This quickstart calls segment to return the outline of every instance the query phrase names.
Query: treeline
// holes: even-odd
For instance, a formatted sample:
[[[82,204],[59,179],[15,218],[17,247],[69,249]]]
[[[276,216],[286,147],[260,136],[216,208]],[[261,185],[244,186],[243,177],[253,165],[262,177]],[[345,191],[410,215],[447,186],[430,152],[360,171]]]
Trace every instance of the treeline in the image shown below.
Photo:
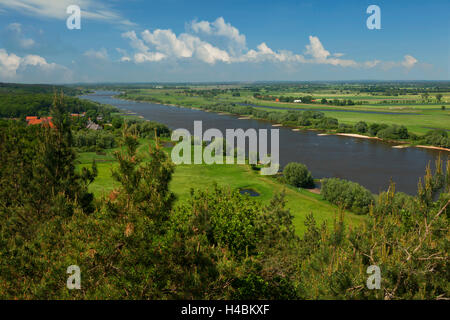
[[[79,151],[84,152],[96,151],[100,151],[104,149],[109,149],[117,147],[116,139],[116,135],[110,132],[102,130],[97,131],[95,130],[80,130],[73,133],[73,146],[79,148]]]
[[[27,116],[45,116],[49,115],[49,111],[55,94],[45,94],[15,93],[0,93],[0,117],[7,118],[24,118]],[[64,96],[64,102],[69,113],[78,113],[87,112],[88,116],[95,117],[99,115],[106,117],[112,112],[117,112],[118,110],[111,106],[106,106],[93,102],[72,97]]]
[[[342,211],[338,212],[334,225],[317,224],[312,213],[307,216],[305,233],[299,238],[295,233],[292,214],[285,206],[283,195],[276,195],[267,205],[243,196],[237,192],[218,187],[208,191],[193,191],[185,203],[174,205],[175,195],[168,189],[175,167],[161,147],[150,148],[148,162],[137,155],[138,137],[128,128],[123,132],[120,149],[115,154],[118,164],[112,174],[119,187],[105,197],[94,198],[87,188],[96,176],[96,166],[76,172],[69,118],[63,114],[61,101],[56,101],[52,111],[56,130],[38,126],[27,127],[13,121],[4,121],[0,127],[0,250],[0,298],[5,299],[446,299],[450,297],[448,275],[450,193],[450,162],[445,172],[440,165],[433,176],[428,169],[423,182],[419,183],[418,196],[411,199],[398,198],[392,186],[377,202],[381,204],[370,211],[366,220],[350,228],[345,225]],[[381,290],[368,290],[366,268],[375,264],[381,269]],[[80,290],[67,290],[67,267],[78,265],[82,273]],[[442,189],[440,197],[434,193]]]
[[[0,94],[5,93],[12,93],[21,94],[26,93],[33,94],[42,93],[47,94],[51,94],[55,92],[63,92],[65,95],[74,96],[82,94],[85,90],[77,88],[71,87],[54,85],[36,84],[27,84],[5,83],[0,83]]]
[[[137,120],[131,119],[133,120],[118,120],[119,122],[122,121],[122,124],[118,128],[122,128],[122,125],[126,122],[127,127],[134,132],[135,132],[142,138],[150,138],[150,139],[155,137],[155,132],[158,137],[170,137],[171,132],[169,128],[165,125],[157,122],[151,121]],[[117,127],[117,123],[115,127]],[[114,127],[114,121],[113,124]]]
[[[296,102],[297,103],[312,104],[316,103],[333,105],[334,106],[348,106],[359,105],[363,104],[363,101],[355,101],[351,99],[328,99],[324,98],[320,99],[316,99],[310,95],[296,97],[290,96],[280,96],[266,95],[262,95],[258,93],[254,93],[253,97],[260,100],[285,102],[292,103]]]

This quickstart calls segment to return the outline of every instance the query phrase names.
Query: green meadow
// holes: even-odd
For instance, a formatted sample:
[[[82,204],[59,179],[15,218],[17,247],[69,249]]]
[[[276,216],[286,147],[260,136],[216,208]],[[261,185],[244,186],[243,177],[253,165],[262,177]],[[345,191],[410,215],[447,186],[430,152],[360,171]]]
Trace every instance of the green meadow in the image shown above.
[[[328,226],[332,226],[339,209],[325,200],[319,195],[304,189],[300,190],[281,183],[274,178],[267,176],[262,176],[257,172],[251,169],[249,165],[209,165],[203,164],[193,165],[176,165],[170,187],[177,197],[177,203],[181,203],[189,198],[191,189],[204,190],[213,188],[215,184],[234,190],[247,189],[252,189],[259,193],[259,197],[252,197],[264,203],[269,203],[270,199],[277,193],[285,192],[286,205],[294,216],[294,224],[298,234],[302,234],[305,229],[304,223],[306,215],[312,212],[319,224],[326,222]],[[118,187],[111,175],[112,170],[117,164],[112,154],[119,149],[107,150],[106,155],[99,155],[94,152],[78,154],[78,168],[91,165],[94,159],[97,165],[98,175],[94,182],[90,185],[90,190],[97,196],[107,196],[113,189]],[[345,212],[346,222],[349,226],[358,224],[366,218],[363,216],[359,216],[350,212]],[[139,155],[145,159],[149,145],[154,147],[154,141],[141,139],[141,144],[139,148]],[[170,153],[171,149],[166,147],[165,150]]]

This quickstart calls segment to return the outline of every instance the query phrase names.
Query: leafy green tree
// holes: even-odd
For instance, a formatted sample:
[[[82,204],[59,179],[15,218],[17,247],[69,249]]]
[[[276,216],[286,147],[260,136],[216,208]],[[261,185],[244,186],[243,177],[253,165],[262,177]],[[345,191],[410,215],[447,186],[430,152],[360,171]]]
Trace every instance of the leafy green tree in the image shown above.
[[[360,121],[354,125],[355,130],[359,133],[364,133],[368,132],[368,128],[369,130],[367,123],[364,122],[364,121]]]
[[[286,165],[283,171],[283,174],[288,184],[295,186],[295,187],[310,188],[314,187],[314,182],[311,174],[305,165],[300,163],[293,162]]]
[[[114,128],[118,129],[122,127],[123,123],[124,123],[123,118],[119,117],[114,117],[112,120],[112,124]]]

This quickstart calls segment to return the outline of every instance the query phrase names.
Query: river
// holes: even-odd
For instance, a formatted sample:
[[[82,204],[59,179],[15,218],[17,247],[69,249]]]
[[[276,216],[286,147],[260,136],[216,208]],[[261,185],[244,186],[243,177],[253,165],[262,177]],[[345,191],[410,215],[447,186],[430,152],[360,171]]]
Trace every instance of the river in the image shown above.
[[[280,131],[280,163],[282,167],[290,162],[300,162],[305,164],[312,173],[314,178],[333,177],[342,178],[357,182],[376,193],[387,189],[391,178],[396,184],[396,190],[404,192],[412,195],[416,193],[418,179],[424,175],[426,164],[431,161],[434,169],[434,162],[440,151],[426,149],[412,148],[392,148],[393,144],[373,140],[332,135],[320,136],[314,131],[302,131],[294,132],[291,128],[277,127]],[[82,98],[114,106],[137,113],[146,119],[166,124],[170,129],[186,128],[193,134],[193,122],[200,119],[203,123],[203,131],[210,128],[218,128],[224,135],[226,129],[275,129],[270,122],[255,120],[244,120],[232,115],[220,115],[216,113],[165,105],[121,100],[113,97],[116,92],[99,91],[94,94],[87,95]],[[446,159],[448,152],[442,152],[442,158]]]

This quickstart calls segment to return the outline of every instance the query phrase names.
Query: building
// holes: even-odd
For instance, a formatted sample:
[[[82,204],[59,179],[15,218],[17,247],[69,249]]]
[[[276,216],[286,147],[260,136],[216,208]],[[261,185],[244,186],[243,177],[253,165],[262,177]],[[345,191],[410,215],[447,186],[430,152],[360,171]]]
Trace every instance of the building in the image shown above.
[[[52,117],[44,117],[39,119],[37,116],[27,116],[26,119],[28,125],[35,125],[39,124],[43,126],[49,126],[50,128],[54,128],[54,125],[51,120],[52,120]]]
[[[87,125],[86,128],[92,130],[102,130],[102,127],[99,125],[95,123],[90,120],[89,120]]]

